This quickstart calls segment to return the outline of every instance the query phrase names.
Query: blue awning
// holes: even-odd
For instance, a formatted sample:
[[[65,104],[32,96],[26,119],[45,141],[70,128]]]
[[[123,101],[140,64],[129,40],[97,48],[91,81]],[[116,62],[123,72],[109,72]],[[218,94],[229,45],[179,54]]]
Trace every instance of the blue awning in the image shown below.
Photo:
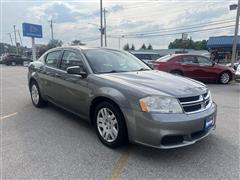
[[[210,37],[207,43],[207,48],[232,48],[233,42],[233,36],[217,36],[215,37]],[[240,36],[238,36],[237,47],[240,48]]]

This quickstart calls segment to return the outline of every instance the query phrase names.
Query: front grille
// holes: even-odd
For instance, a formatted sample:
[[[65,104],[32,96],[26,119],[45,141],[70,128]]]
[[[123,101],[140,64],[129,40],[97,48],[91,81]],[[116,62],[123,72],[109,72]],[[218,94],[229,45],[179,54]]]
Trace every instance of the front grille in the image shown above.
[[[198,111],[204,110],[205,109],[209,106],[211,101],[210,93],[208,90],[208,92],[198,96],[187,97],[183,97],[179,98],[180,104],[181,104],[184,111],[184,112],[188,113],[192,113]]]
[[[162,139],[161,144],[166,146],[180,144],[182,143],[184,139],[182,135],[172,135],[170,136],[164,136]]]

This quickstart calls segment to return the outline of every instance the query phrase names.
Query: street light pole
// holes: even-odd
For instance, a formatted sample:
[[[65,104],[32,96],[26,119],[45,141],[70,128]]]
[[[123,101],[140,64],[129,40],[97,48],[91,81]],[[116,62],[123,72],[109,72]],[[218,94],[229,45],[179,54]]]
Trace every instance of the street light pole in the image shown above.
[[[240,9],[240,0],[238,0],[237,10],[236,19],[235,31],[234,36],[233,43],[232,52],[231,63],[231,67],[234,67],[234,63],[236,60],[236,53],[237,49],[238,37],[239,21]]]
[[[100,33],[101,45],[102,48],[103,44],[103,31],[102,33],[103,28],[103,24],[102,13],[102,0],[100,0]]]
[[[106,28],[107,30],[106,25],[106,11],[105,7],[103,11],[104,13],[104,29],[105,43],[105,47],[107,47],[107,37]]]
[[[49,20],[50,24],[51,34],[51,39],[53,40],[54,39],[53,32],[53,20],[51,20],[53,19]]]
[[[14,34],[16,47],[16,53],[19,54],[18,47],[17,39],[16,34],[16,25],[13,25],[14,30]]]

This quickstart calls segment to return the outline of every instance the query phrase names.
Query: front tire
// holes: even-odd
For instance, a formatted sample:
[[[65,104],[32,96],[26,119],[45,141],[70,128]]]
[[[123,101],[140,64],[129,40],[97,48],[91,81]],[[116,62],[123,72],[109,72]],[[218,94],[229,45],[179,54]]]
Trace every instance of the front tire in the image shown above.
[[[222,84],[228,84],[231,80],[231,76],[229,72],[225,72],[221,73],[221,74],[219,78],[219,82]]]
[[[112,103],[108,102],[102,102],[96,107],[94,115],[94,123],[96,132],[98,137],[103,144],[111,148],[115,148],[119,147],[123,145],[127,142],[127,129],[126,127],[124,118],[120,110],[117,106]]]
[[[14,61],[12,61],[11,64],[12,66],[16,66],[16,62]]]
[[[30,86],[30,90],[32,102],[34,106],[39,108],[42,107],[46,106],[47,105],[47,101],[45,101],[42,97],[40,92],[39,87],[36,81],[32,81]]]

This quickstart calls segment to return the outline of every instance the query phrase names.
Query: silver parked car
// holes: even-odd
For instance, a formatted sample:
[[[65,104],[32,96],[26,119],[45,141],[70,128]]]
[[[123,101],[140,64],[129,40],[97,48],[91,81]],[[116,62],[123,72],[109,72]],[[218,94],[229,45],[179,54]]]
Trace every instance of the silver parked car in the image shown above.
[[[30,63],[28,77],[29,87],[33,104],[37,107],[42,107],[51,102],[73,113],[90,122],[94,125],[97,134],[102,143],[109,147],[114,148],[124,144],[128,141],[158,148],[174,148],[192,144],[210,134],[215,127],[216,115],[217,108],[211,97],[211,93],[204,84],[194,80],[151,69],[140,60],[127,52],[112,49],[77,47],[63,47],[49,50],[37,61]]]

